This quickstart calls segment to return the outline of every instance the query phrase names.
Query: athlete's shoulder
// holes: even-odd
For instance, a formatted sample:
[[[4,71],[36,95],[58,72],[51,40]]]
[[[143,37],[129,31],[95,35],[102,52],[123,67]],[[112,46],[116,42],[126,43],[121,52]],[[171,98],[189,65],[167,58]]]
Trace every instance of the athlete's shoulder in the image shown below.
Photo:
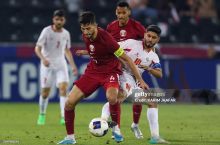
[[[138,21],[134,19],[130,18],[131,23],[134,25],[144,27],[141,23],[141,22]]]
[[[125,43],[127,43],[131,45],[142,45],[142,41],[133,39],[129,39],[125,40]]]
[[[63,28],[63,33],[66,35],[70,35],[70,33],[67,29]]]
[[[152,50],[151,49],[150,54],[152,57],[152,58],[157,60],[158,61],[159,61],[159,57],[157,53]]]
[[[116,26],[118,24],[118,20],[113,20],[115,21],[110,22],[107,27],[111,28],[112,27]]]
[[[98,27],[98,35],[102,37],[103,39],[107,38],[111,36],[108,32],[100,27]]]
[[[43,31],[47,31],[47,32],[52,30],[52,26],[50,25],[45,27],[44,26]]]
[[[125,48],[130,47],[128,48],[133,49],[133,48],[136,49],[140,49],[138,48],[143,49],[142,46],[142,41],[140,41],[133,39],[128,39],[120,42],[118,42],[120,46],[120,47]]]

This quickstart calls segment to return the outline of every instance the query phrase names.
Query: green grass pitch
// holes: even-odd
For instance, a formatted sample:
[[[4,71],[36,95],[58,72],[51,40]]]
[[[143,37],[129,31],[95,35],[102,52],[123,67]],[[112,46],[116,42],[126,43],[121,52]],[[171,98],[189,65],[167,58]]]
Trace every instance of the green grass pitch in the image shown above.
[[[159,105],[159,116],[160,132],[161,136],[170,141],[172,145],[220,145],[220,105],[212,105],[208,106],[204,105]],[[55,144],[65,137],[65,127],[59,124],[59,104],[53,103],[49,104],[47,112],[46,125],[44,126],[37,126],[36,124],[38,113],[38,104],[22,103],[0,103],[0,144],[39,145],[50,145]],[[111,135],[110,131],[106,136],[99,138],[93,137],[88,130],[88,125],[91,119],[100,116],[102,104],[80,103],[76,109],[75,129],[77,144],[80,145],[103,145],[107,144],[118,145],[114,140],[110,139]],[[132,121],[131,104],[123,104],[122,107],[121,126],[121,130],[126,141],[118,144],[123,145],[148,145],[149,132],[149,128],[146,116],[146,106],[143,107],[140,123],[141,129],[144,135],[144,139],[140,140],[135,139],[134,135],[130,130],[130,126]]]

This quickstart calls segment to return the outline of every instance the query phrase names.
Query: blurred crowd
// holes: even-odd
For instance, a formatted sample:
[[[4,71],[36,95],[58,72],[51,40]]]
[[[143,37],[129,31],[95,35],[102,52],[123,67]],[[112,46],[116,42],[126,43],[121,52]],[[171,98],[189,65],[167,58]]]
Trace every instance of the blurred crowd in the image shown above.
[[[146,26],[150,24],[158,24],[162,29],[162,37],[161,42],[166,43],[220,43],[220,0],[127,0],[132,9],[132,17]],[[78,15],[81,11],[88,10],[94,11],[96,14],[99,26],[106,28],[107,24],[116,18],[115,11],[116,4],[118,0],[42,0],[1,0],[0,11],[1,25],[0,32],[0,41],[5,42],[35,42],[42,28],[47,25],[51,24],[51,19],[52,13],[55,9],[59,9],[61,8],[67,10],[68,18],[66,28],[73,32],[73,42],[81,42],[81,36],[78,23]]]

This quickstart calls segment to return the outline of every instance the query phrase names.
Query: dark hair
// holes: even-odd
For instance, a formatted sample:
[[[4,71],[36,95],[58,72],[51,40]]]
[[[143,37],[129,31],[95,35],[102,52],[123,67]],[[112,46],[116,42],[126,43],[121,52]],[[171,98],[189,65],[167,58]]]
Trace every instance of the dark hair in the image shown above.
[[[117,2],[117,6],[120,7],[128,7],[126,8],[130,9],[130,7],[128,3],[129,2],[123,1],[125,0],[121,0]]]
[[[93,12],[89,11],[86,11],[82,13],[81,14],[79,18],[79,23],[82,24],[86,25],[87,24],[95,24],[96,22],[95,14]]]
[[[60,17],[65,17],[65,12],[66,11],[62,10],[58,9],[60,10],[55,10],[53,14],[53,17],[57,16]]]
[[[147,28],[147,32],[150,31],[155,32],[159,37],[161,33],[161,29],[156,25],[149,25]]]

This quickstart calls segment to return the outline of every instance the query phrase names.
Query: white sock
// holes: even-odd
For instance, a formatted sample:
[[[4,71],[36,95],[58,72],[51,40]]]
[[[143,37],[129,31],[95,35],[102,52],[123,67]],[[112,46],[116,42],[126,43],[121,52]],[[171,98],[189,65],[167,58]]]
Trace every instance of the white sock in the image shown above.
[[[120,135],[121,135],[120,129],[118,125],[117,125],[113,127],[112,130],[114,132]]]
[[[64,96],[60,96],[60,107],[61,113],[61,117],[64,117],[64,106],[65,108],[66,97]]]
[[[107,121],[108,121],[108,120],[110,116],[109,102],[105,103],[102,109],[102,111],[101,118]]]
[[[46,110],[48,105],[48,100],[49,100],[48,96],[45,100],[41,95],[39,99],[39,104],[40,114],[46,114]]]
[[[137,124],[133,122],[131,126],[134,127],[138,127],[138,124]]]
[[[148,108],[147,111],[147,116],[149,123],[151,133],[151,137],[159,137],[159,130],[158,115],[158,108]]]
[[[71,139],[75,140],[75,138],[74,134],[69,134],[71,135],[67,135],[66,139],[67,137],[67,139]]]

